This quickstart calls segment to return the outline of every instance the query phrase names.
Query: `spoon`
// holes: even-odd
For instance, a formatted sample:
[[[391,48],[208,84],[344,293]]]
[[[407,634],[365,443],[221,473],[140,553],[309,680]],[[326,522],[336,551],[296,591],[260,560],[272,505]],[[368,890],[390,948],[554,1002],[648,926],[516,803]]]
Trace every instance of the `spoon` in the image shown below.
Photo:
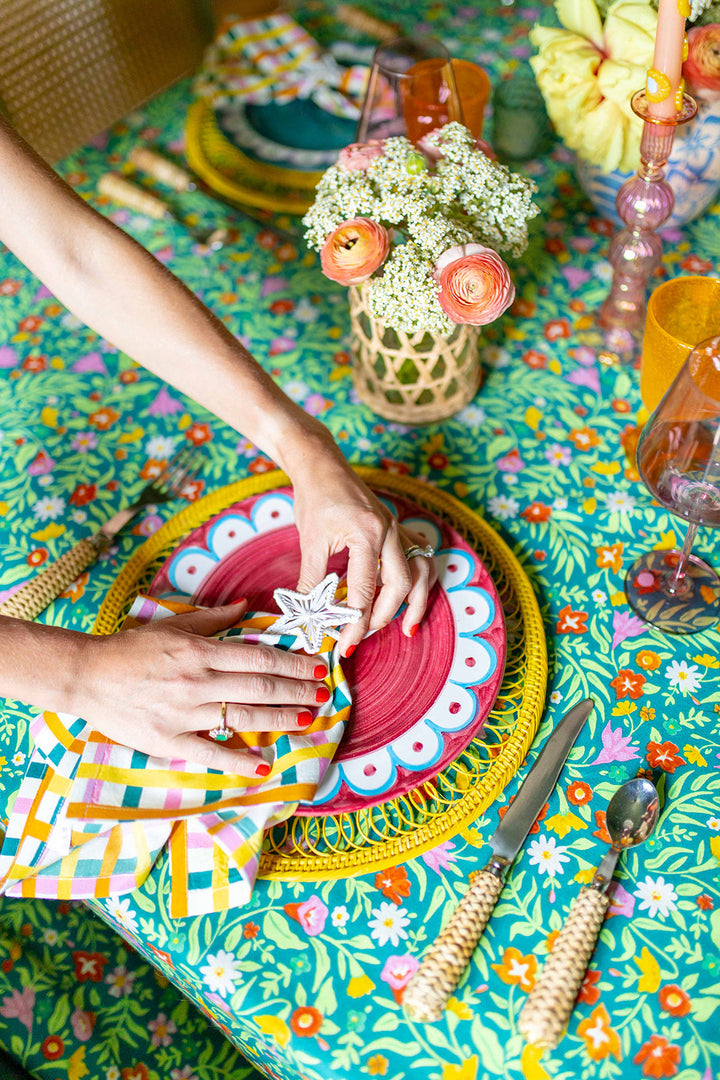
[[[589,887],[582,889],[575,901],[531,992],[525,1002],[518,1021],[518,1029],[528,1042],[540,1048],[555,1048],[562,1037],[590,962],[610,900],[607,892],[621,852],[645,841],[653,832],[659,816],[660,802],[657,789],[649,779],[637,777],[623,784],[614,794],[607,808],[607,826],[611,839],[611,846],[596,871]]]

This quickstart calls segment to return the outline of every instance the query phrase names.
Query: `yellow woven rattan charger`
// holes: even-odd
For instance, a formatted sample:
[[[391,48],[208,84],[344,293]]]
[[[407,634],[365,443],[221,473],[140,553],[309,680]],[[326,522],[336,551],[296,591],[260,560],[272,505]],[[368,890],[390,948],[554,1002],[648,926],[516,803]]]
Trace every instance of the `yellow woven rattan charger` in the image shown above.
[[[537,731],[546,698],[547,658],[543,624],[532,586],[513,553],[485,521],[453,497],[422,482],[378,470],[360,467],[355,470],[369,486],[407,497],[452,525],[476,551],[493,579],[503,607],[507,636],[507,660],[499,695],[482,731],[462,754],[431,781],[387,802],[350,813],[295,817],[268,832],[259,873],[263,877],[318,879],[349,876],[390,866],[423,853],[468,827],[497,797],[522,763]],[[118,631],[136,594],[146,589],[165,558],[174,550],[182,537],[234,503],[290,483],[286,475],[278,471],[236,482],[202,498],[175,515],[135,553],[113,583],[101,607],[92,632],[108,634]]]

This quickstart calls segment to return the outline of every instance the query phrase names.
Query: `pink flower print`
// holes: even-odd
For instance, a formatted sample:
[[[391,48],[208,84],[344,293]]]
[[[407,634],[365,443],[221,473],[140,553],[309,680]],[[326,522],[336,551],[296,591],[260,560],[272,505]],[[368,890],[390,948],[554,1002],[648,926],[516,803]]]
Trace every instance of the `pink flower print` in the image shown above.
[[[0,1015],[10,1019],[16,1019],[30,1031],[32,1027],[35,998],[35,992],[31,986],[27,986],[21,991],[13,990],[11,995],[4,998],[0,1007]]]
[[[613,616],[613,626],[614,634],[611,647],[613,649],[621,642],[628,638],[635,637],[644,632],[647,624],[637,617],[626,612],[616,611]]]
[[[600,383],[598,370],[595,367],[579,368],[569,373],[566,380],[574,385],[588,388],[596,393],[600,393]]]
[[[304,408],[306,412],[313,416],[319,416],[333,405],[332,401],[316,393],[308,396],[304,403]]]
[[[177,1029],[175,1023],[170,1019],[168,1019],[164,1013],[159,1013],[156,1019],[148,1022],[148,1029],[153,1033],[151,1037],[151,1042],[153,1046],[162,1046],[166,1047],[170,1045],[172,1041],[172,1035],[176,1033]]]
[[[147,408],[148,415],[155,416],[173,415],[182,410],[183,407],[180,401],[170,395],[165,387],[162,387],[153,401]]]
[[[569,285],[570,289],[577,289],[588,282],[591,276],[588,271],[572,267],[565,267],[562,271]]]
[[[419,966],[418,959],[409,953],[402,956],[391,956],[387,960],[380,975],[381,979],[386,982],[395,990],[403,989],[407,985]]]
[[[35,457],[30,463],[27,468],[28,474],[33,476],[46,474],[52,471],[55,463],[44,450],[40,450]]]
[[[79,373],[95,373],[107,375],[108,371],[100,353],[97,351],[93,351],[79,358],[72,363],[70,370]]]
[[[603,729],[602,736],[603,749],[592,764],[608,763],[618,761],[627,761],[639,757],[638,749],[630,745],[631,735],[623,736],[620,728],[613,729],[610,720]]]
[[[14,349],[7,345],[2,345],[0,348],[0,368],[11,368],[16,366],[18,362],[18,357]]]
[[[97,447],[97,436],[94,431],[89,431],[85,432],[81,432],[74,436],[71,442],[72,449],[81,453],[85,453]]]
[[[288,285],[288,281],[284,277],[278,276],[269,276],[264,279],[262,284],[260,294],[262,298],[277,292],[284,290]]]
[[[144,518],[136,525],[132,529],[133,534],[148,537],[152,535],[159,529],[162,524],[162,519],[156,514],[150,514]]]
[[[517,449],[513,449],[505,456],[497,460],[496,465],[501,472],[512,473],[518,473],[523,469],[525,464]]]
[[[608,916],[623,916],[630,918],[633,916],[635,901],[633,896],[627,892],[620,882],[613,882],[609,891],[611,898],[610,906],[608,910]]]
[[[550,464],[556,466],[565,466],[571,463],[572,457],[570,449],[558,443],[554,443],[547,448],[544,455]]]
[[[452,854],[456,845],[450,841],[445,841],[436,846],[421,856],[423,862],[438,874],[442,870],[448,870],[452,862],[456,861],[457,855]]]
[[[95,1014],[84,1011],[76,1007],[70,1018],[71,1025],[76,1038],[81,1041],[87,1041],[91,1037],[95,1022]]]
[[[318,896],[314,895],[302,903],[293,903],[284,905],[285,912],[292,918],[299,922],[309,936],[316,936],[323,931],[329,913],[328,909]]]

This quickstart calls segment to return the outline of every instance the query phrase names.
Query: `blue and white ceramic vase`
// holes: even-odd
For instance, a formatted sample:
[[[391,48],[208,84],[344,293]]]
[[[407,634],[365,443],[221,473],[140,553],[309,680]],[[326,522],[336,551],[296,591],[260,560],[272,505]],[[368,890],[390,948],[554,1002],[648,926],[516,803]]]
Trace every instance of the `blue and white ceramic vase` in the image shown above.
[[[676,130],[672,151],[664,174],[673,189],[675,203],[672,215],[662,228],[682,226],[700,215],[717,200],[720,190],[720,97],[712,101],[698,99],[698,113],[694,119]],[[621,226],[615,206],[615,198],[620,187],[631,174],[618,171],[606,173],[599,167],[577,158],[575,169],[580,186],[602,216]]]

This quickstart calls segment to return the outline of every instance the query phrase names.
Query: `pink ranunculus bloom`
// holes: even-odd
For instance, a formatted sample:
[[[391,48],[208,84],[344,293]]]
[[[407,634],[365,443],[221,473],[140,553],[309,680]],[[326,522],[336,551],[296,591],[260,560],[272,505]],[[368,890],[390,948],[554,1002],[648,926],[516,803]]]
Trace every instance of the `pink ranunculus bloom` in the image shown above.
[[[417,958],[410,954],[399,956],[391,956],[387,960],[380,975],[381,979],[386,982],[395,990],[403,989],[409,982],[419,965]]]
[[[352,143],[340,150],[337,163],[349,171],[366,171],[373,161],[383,156],[384,152],[385,140],[372,139],[364,143]]]
[[[327,238],[320,253],[322,271],[330,279],[346,286],[357,285],[368,279],[385,261],[390,247],[390,240],[388,232],[383,226],[367,218],[356,218],[344,222]]]
[[[438,298],[440,305],[452,321],[459,324],[486,325],[497,319],[513,303],[515,291],[507,265],[495,251],[481,245],[472,243],[452,247],[442,254],[437,261],[433,276],[440,289]]]
[[[720,23],[713,23],[702,26],[695,26],[687,30],[688,50],[688,57],[683,66],[682,73],[690,88],[695,91],[699,89],[720,92]]]

